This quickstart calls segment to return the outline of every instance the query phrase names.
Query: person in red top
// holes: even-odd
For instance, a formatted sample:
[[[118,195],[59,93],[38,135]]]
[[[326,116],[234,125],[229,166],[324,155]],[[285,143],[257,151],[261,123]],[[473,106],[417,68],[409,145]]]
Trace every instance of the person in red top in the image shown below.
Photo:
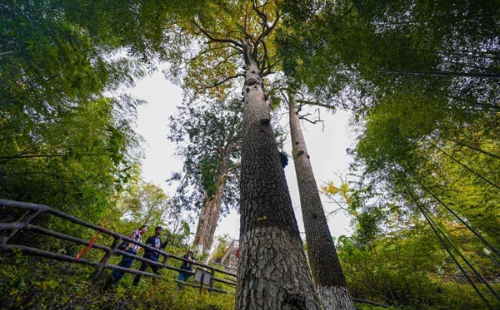
[[[142,227],[135,230],[131,234],[130,238],[135,240],[142,243],[142,235],[146,233],[148,229],[148,225],[143,225]],[[125,245],[125,251],[133,255],[137,255],[139,250],[142,247],[134,243],[127,242]],[[130,268],[134,260],[132,257],[127,256],[123,256],[122,261],[117,265],[124,268]],[[116,286],[123,276],[125,272],[117,270],[113,270],[111,274],[114,279],[114,283]]]

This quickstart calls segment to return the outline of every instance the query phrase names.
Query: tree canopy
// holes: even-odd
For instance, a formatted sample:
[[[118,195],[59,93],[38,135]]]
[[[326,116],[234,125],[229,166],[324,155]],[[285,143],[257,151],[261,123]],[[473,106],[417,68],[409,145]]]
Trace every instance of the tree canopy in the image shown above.
[[[348,153],[354,157],[348,182],[330,183],[321,190],[352,218],[353,235],[335,239],[349,290],[354,297],[405,309],[496,309],[499,304],[498,282],[500,262],[499,211],[500,171],[499,116],[500,2],[462,0],[412,1],[313,1],[309,0],[269,1],[115,1],[31,1],[8,0],[0,6],[0,197],[46,204],[88,221],[105,223],[124,232],[141,223],[167,224],[179,236],[176,245],[186,245],[190,231],[181,211],[201,210],[210,197],[219,197],[223,215],[232,205],[241,211],[241,252],[237,308],[319,308],[311,280],[280,159],[278,138],[268,108],[279,109],[281,93],[285,87],[306,95],[297,97],[297,105],[310,104],[333,111],[340,108],[350,110],[357,143]],[[169,62],[166,77],[184,88],[185,102],[170,119],[170,140],[178,144],[177,154],[183,158],[183,169],[169,179],[181,183],[171,201],[158,186],[140,179],[141,139],[134,131],[137,107],[145,102],[127,94],[126,88],[155,70],[160,62]],[[16,297],[20,273],[2,271],[11,281],[9,294]],[[49,241],[42,247],[58,247],[67,252],[75,250]],[[47,225],[60,225],[65,232],[78,234],[55,220]],[[212,214],[220,213],[213,203]],[[184,249],[175,247],[178,256]]]
[[[178,145],[177,153],[184,161],[182,173],[175,173],[170,180],[180,181],[176,195],[176,204],[186,210],[199,210],[206,196],[211,196],[215,193],[218,179],[221,173],[221,160],[224,156],[228,158],[228,171],[223,199],[223,214],[228,212],[229,208],[237,207],[239,198],[238,185],[238,176],[240,160],[241,128],[241,104],[238,100],[234,99],[222,102],[217,100],[209,103],[191,103],[178,107],[178,113],[170,118],[170,132],[169,139]]]

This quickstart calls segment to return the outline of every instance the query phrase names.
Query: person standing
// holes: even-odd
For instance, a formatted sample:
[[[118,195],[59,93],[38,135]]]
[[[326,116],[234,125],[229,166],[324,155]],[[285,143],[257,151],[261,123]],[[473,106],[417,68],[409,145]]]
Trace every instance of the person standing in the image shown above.
[[[184,261],[180,268],[180,269],[190,271],[192,271],[192,263],[196,262],[195,261],[195,259],[193,256],[194,252],[190,249],[187,254],[182,257],[187,261]],[[179,272],[178,282],[179,281],[183,281],[187,282],[192,275],[193,274],[183,272]]]
[[[143,225],[142,227],[134,230],[131,235],[130,238],[138,242],[142,242],[142,235],[146,233],[148,229],[148,225]],[[126,242],[125,252],[135,255],[137,255],[141,247],[134,243]],[[128,256],[123,256],[122,261],[117,265],[124,268],[130,268],[132,264],[134,259]],[[114,283],[116,286],[123,276],[125,272],[118,270],[114,270],[111,274],[114,279]]]
[[[169,242],[170,236],[166,239],[164,243],[161,242],[161,236],[163,229],[160,225],[155,228],[155,235],[151,236],[146,240],[146,244],[159,250],[165,248]],[[158,263],[159,257],[159,253],[150,249],[145,248],[144,258],[151,260]],[[141,267],[140,265],[139,271],[145,271],[149,265],[151,267],[154,273],[158,274],[158,272],[161,267],[147,263],[148,262],[142,262]],[[134,279],[133,286],[137,286],[142,276],[138,273]],[[155,282],[155,278],[153,278],[153,282]]]

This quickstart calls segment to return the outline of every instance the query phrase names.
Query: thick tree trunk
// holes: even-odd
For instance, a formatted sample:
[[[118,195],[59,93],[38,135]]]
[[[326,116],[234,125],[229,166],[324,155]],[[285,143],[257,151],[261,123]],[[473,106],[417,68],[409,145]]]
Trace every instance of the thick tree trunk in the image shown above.
[[[264,95],[260,73],[256,63],[248,53],[245,57],[246,66],[245,83],[243,90],[244,96],[243,129],[241,176],[241,197],[240,260],[238,268],[238,281],[236,297],[236,310],[256,309],[308,309],[313,310],[322,308],[315,292],[305,256],[286,181],[270,120],[270,116]]]
[[[293,93],[289,92],[289,97],[290,105],[289,109],[290,123],[290,131],[292,140],[293,148],[292,152],[295,165],[307,243],[309,261],[319,297],[325,310],[355,310],[354,305],[348,290],[345,279],[328,226],[327,222],[310,161],[310,157],[306,147],[304,139]]]
[[[197,253],[203,253],[203,243],[204,237],[206,233],[208,222],[207,218],[210,214],[211,206],[213,202],[213,196],[205,195],[202,207],[200,211],[195,239],[194,238],[193,247],[196,249]]]
[[[225,184],[228,168],[228,160],[227,156],[223,156],[221,163],[220,174],[217,181],[216,193],[215,193],[213,201],[212,208],[207,216],[207,228],[205,234],[203,238],[203,249],[204,253],[209,253],[212,247],[214,239],[215,233],[218,223],[222,201],[223,196],[225,188]]]
[[[220,164],[220,173],[217,180],[216,189],[215,193],[210,196],[206,195],[200,214],[195,239],[193,244],[199,254],[205,255],[209,253],[213,244],[215,231],[217,227],[222,200],[225,187],[225,180],[227,175],[228,165],[228,159],[227,155],[223,155]]]

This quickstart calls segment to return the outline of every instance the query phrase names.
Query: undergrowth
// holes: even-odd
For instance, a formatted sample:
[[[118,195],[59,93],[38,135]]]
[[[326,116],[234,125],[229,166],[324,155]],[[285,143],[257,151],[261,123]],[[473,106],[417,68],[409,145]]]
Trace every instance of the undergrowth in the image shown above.
[[[88,281],[94,269],[74,263],[68,263],[29,256],[23,256],[19,253],[0,257],[0,303],[2,309],[139,309],[218,310],[225,310],[234,309],[234,294],[210,293],[204,290],[201,295],[199,289],[187,287],[177,289],[176,277],[177,273],[163,269],[162,274],[166,277],[158,279],[154,285],[150,277],[142,277],[139,287],[131,287],[134,275],[126,274],[118,286],[110,289],[104,289],[102,285],[95,285]]]

